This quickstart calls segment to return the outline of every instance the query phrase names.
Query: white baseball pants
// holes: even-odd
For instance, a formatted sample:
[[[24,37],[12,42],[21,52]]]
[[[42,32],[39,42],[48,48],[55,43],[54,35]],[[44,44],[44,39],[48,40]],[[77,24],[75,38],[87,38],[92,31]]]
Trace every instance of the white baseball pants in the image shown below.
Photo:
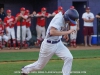
[[[25,41],[26,35],[26,26],[22,26],[22,41]],[[20,26],[17,26],[17,41],[20,41],[21,40],[20,35]]]
[[[77,26],[76,25],[74,26],[70,26],[70,29],[72,29],[76,30],[76,31],[71,33],[70,35],[70,39],[73,40],[77,38],[77,30]]]
[[[37,37],[37,39],[42,39],[40,38],[44,39],[45,37],[45,27],[42,27],[38,25],[36,25]]]
[[[26,33],[27,37],[26,40],[29,41],[32,37],[32,35],[29,27],[27,28],[26,29]]]
[[[15,34],[14,27],[12,28],[7,27],[7,31],[8,31],[7,35],[10,40],[11,38],[12,36],[12,39],[15,39]]]
[[[2,35],[4,36],[0,36],[0,41],[2,41],[2,39],[7,42],[8,42],[8,38],[9,39],[6,35]]]
[[[37,61],[24,67],[23,69],[22,67],[22,72],[27,74],[33,71],[35,71],[43,69],[46,64],[47,64],[51,57],[55,54],[63,60],[64,60],[64,64],[62,69],[63,75],[70,75],[70,73],[72,65],[73,57],[68,48],[65,47],[61,41],[56,44],[51,44],[46,42],[48,41],[45,39],[44,40],[42,43],[40,50],[39,57]]]

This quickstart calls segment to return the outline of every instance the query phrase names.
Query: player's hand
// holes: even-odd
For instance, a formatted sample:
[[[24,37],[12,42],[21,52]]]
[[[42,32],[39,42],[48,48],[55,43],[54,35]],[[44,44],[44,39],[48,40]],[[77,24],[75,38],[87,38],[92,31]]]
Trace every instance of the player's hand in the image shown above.
[[[14,22],[9,22],[10,27],[13,23]]]
[[[67,42],[69,40],[69,36],[68,35],[64,35],[63,37]]]
[[[96,15],[96,18],[99,18],[99,15]]]
[[[77,31],[73,29],[72,29],[68,31],[68,35],[69,34]]]

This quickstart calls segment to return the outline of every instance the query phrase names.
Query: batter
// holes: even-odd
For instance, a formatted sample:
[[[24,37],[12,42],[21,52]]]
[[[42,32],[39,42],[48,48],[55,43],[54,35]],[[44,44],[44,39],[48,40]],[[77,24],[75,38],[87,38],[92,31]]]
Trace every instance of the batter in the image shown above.
[[[21,69],[22,71],[22,75],[28,75],[30,72],[39,70],[43,69],[46,64],[47,64],[51,57],[55,54],[63,60],[64,60],[64,64],[62,70],[63,75],[70,75],[70,73],[72,65],[73,57],[68,48],[66,48],[63,44],[61,40],[62,35],[67,35],[75,31],[74,30],[74,29],[67,31],[62,31],[61,29],[63,26],[64,28],[67,22],[71,22],[75,24],[76,24],[75,20],[78,19],[79,16],[77,11],[74,9],[69,9],[64,13],[64,17],[60,11],[56,16],[55,14],[55,16],[51,21],[47,30],[45,39],[44,40],[41,45],[39,56],[38,60],[35,62],[26,66]]]

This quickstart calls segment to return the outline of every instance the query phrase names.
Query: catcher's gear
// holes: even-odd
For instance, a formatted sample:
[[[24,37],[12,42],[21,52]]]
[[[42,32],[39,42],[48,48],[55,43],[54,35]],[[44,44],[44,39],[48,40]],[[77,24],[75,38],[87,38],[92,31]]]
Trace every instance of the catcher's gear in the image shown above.
[[[11,13],[11,9],[10,11],[8,8],[7,13]]]
[[[76,9],[69,9],[64,13],[64,17],[65,21],[70,21],[71,23],[76,24],[76,20],[79,18],[79,14]]]

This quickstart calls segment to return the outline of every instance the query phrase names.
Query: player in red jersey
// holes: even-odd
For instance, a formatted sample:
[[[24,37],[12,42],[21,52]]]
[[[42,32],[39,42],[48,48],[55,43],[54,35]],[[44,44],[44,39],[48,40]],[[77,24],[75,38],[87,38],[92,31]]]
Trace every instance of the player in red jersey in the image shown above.
[[[48,13],[47,14],[47,10],[44,6],[42,9],[41,7],[41,12],[37,13],[36,18],[37,16],[37,23],[36,27],[37,35],[37,40],[36,45],[40,45],[41,41],[45,38],[45,28],[46,22],[46,18],[48,18],[52,15]],[[42,36],[41,37],[41,35],[42,35]]]
[[[27,16],[28,14],[28,17],[26,21],[26,32],[27,38],[26,36],[26,41],[29,41],[32,37],[31,30],[30,32],[31,20],[30,12],[31,11],[27,10],[25,12]]]
[[[20,10],[20,14],[19,12],[16,16],[17,26],[17,36],[18,48],[20,47],[20,39],[21,41],[20,34],[20,27],[22,27],[22,36],[21,34],[22,38],[22,41],[23,47],[26,43],[26,39],[25,41],[26,33],[26,20],[28,17],[29,16],[25,15],[25,8],[23,6]],[[18,19],[19,16],[22,17],[22,21],[21,23]]]
[[[59,6],[58,9],[59,10],[54,11],[52,14],[52,16],[54,16],[60,12],[62,12],[63,15],[64,13],[63,7]]]
[[[8,42],[8,46],[9,50],[11,47],[11,37],[13,41],[13,46],[15,50],[16,48],[16,43],[15,32],[14,28],[15,24],[15,17],[11,15],[11,10],[7,10],[7,15],[4,20],[4,22],[6,30],[7,35],[9,39]]]
[[[0,17],[0,51],[3,47],[2,43],[2,39],[4,43],[4,46],[7,41],[8,43],[8,38],[5,34],[4,36],[4,27],[2,23],[2,19]]]

